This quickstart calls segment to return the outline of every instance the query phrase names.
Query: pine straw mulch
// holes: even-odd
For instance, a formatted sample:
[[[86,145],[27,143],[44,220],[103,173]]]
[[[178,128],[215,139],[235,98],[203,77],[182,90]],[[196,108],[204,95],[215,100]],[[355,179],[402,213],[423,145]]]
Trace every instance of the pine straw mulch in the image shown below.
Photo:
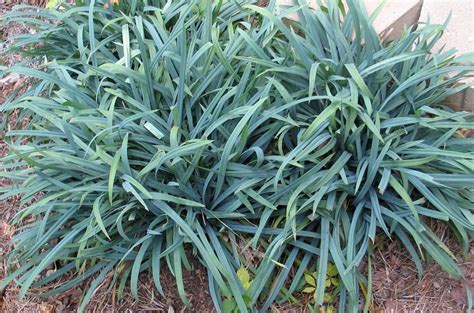
[[[423,265],[424,273],[420,280],[415,267],[409,254],[398,241],[392,241],[377,249],[372,260],[373,282],[373,301],[377,309],[382,312],[467,312],[467,304],[466,290],[463,282],[453,279],[434,261],[428,261]],[[432,220],[430,224],[431,228],[455,254],[459,265],[462,269],[471,289],[474,290],[474,242],[471,242],[470,249],[467,256],[463,257],[458,242],[445,223]]]
[[[465,312],[467,303],[465,290],[462,282],[451,279],[439,266],[432,261],[426,262],[424,276],[419,280],[410,256],[397,241],[392,242],[385,240],[384,245],[376,250],[372,261],[373,281],[373,312]],[[162,280],[165,298],[158,293],[149,274],[145,273],[141,274],[137,300],[133,298],[127,286],[122,299],[117,299],[114,290],[108,287],[112,277],[108,276],[94,295],[87,311],[94,312],[136,312],[141,311],[172,312],[185,310],[179,297],[173,275],[163,267]],[[4,291],[0,291],[0,312],[39,312],[43,313],[76,311],[85,285],[81,285],[58,296],[47,299],[31,296],[23,300],[18,299],[18,288],[10,284]],[[201,312],[215,311],[208,291],[206,270],[195,259],[191,258],[194,271],[184,271],[184,280],[191,308],[186,311]],[[16,230],[9,223],[19,209],[20,197],[14,197],[0,203],[0,256],[6,255],[11,248],[10,239]],[[432,228],[457,255],[460,264],[470,285],[474,289],[474,244],[472,244],[467,259],[461,256],[458,244],[446,225],[439,222],[432,222]],[[12,75],[0,78],[0,105],[16,90],[25,91],[28,86],[27,80],[22,77]],[[22,25],[15,24],[0,29],[0,51],[6,47],[14,35],[32,31]],[[310,299],[300,294],[299,303],[276,305],[273,310],[281,312],[306,312],[305,305]],[[12,4],[45,2],[41,0],[0,0],[0,15],[10,9]],[[0,64],[10,66],[23,61],[17,53],[0,58]],[[9,151],[0,133],[0,157],[5,156]],[[4,276],[5,261],[0,259],[0,281]],[[6,179],[0,179],[0,186],[10,186],[12,182]],[[15,116],[10,116],[8,123],[15,124]],[[0,124],[3,119],[0,112]]]

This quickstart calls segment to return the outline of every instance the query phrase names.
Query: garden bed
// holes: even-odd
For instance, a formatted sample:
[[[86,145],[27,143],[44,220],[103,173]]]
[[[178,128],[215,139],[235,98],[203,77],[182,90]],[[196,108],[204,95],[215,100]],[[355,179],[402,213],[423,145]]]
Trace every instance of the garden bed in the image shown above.
[[[373,303],[371,311],[382,311],[391,312],[420,310],[430,312],[452,311],[456,312],[465,310],[467,304],[464,287],[460,282],[452,280],[433,262],[427,264],[425,275],[421,281],[418,280],[411,258],[397,242],[391,242],[383,237],[378,237],[377,247],[372,260],[373,280]],[[111,277],[105,279],[103,285],[95,294],[89,306],[90,311],[101,310],[147,310],[168,311],[170,307],[179,310],[183,308],[174,279],[169,271],[162,271],[162,284],[167,299],[162,298],[155,290],[149,274],[143,273],[140,277],[139,301],[132,298],[128,289],[121,301],[107,292],[107,283]],[[33,311],[50,312],[76,309],[84,287],[80,285],[63,294],[46,300],[32,297],[23,301],[17,300],[18,289],[12,286],[3,293],[0,308],[8,312],[21,311]],[[195,271],[184,271],[184,282],[191,305],[191,311],[211,311],[213,307],[207,288],[207,274],[203,267],[193,260]],[[15,229],[9,225],[11,219],[19,209],[19,198],[11,198],[0,203],[0,253],[5,254],[10,250],[9,241]],[[17,89],[29,85],[23,77],[13,76],[11,77],[0,77],[3,83],[0,87],[0,104]],[[272,307],[282,312],[306,311],[306,304],[312,300],[303,293],[296,295],[297,302]],[[454,251],[460,251],[447,226],[434,221],[431,225],[439,237]],[[458,262],[465,271],[466,278],[473,280],[474,266],[474,249],[471,243],[470,259]],[[19,26],[1,30],[4,42],[9,42],[11,36],[29,30]],[[1,61],[9,67],[19,60],[16,55],[8,55]],[[0,156],[7,155],[7,147],[3,141],[0,141]],[[4,186],[10,184],[9,180],[3,179],[0,183]],[[11,122],[15,123],[15,115],[11,115]],[[0,281],[4,270],[0,268]],[[362,264],[361,271],[367,266]]]

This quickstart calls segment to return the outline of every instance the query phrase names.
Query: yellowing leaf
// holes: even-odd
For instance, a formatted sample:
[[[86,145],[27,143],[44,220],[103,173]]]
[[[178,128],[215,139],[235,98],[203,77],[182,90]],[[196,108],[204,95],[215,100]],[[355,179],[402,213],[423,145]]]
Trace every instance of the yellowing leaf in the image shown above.
[[[331,284],[336,287],[339,286],[340,282],[339,279],[335,278],[331,278]]]
[[[336,311],[335,307],[331,305],[327,307],[325,312],[328,313],[335,313]]]
[[[244,289],[248,289],[250,286],[250,275],[246,268],[245,269],[242,265],[237,272],[237,275]]]
[[[337,276],[338,272],[336,265],[334,264],[329,263],[327,269],[327,276],[332,277]]]
[[[330,287],[331,285],[331,279],[326,279],[325,284],[326,287]]]
[[[62,0],[48,0],[48,3],[47,1],[46,7],[52,9],[56,7],[61,1]]]
[[[314,287],[316,286],[316,282],[314,277],[312,275],[306,274],[305,275],[305,279],[308,284]]]
[[[314,293],[316,289],[314,288],[316,287],[307,287],[303,289],[302,292],[307,293]]]
[[[327,303],[332,301],[332,295],[329,293],[324,293],[323,302],[326,303]]]

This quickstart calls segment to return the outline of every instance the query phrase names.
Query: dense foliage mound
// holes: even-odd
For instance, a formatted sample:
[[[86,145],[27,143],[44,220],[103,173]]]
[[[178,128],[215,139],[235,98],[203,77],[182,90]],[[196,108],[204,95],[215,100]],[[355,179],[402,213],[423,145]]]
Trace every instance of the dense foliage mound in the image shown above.
[[[15,188],[3,189],[2,199],[21,193],[24,205],[40,192],[41,199],[21,210],[15,220],[21,226],[14,240],[15,248],[9,256],[10,276],[0,284],[0,289],[13,281],[20,285],[22,297],[31,289],[56,284],[42,296],[50,296],[88,280],[81,310],[109,272],[120,293],[128,282],[136,296],[139,273],[149,269],[160,292],[160,270],[166,265],[174,274],[181,297],[186,302],[183,270],[189,267],[188,256],[193,252],[208,270],[210,292],[217,308],[234,303],[241,312],[256,308],[265,311],[276,301],[285,301],[300,285],[307,270],[317,270],[316,282],[325,281],[329,264],[335,264],[340,281],[338,306],[341,312],[358,310],[361,286],[365,294],[371,278],[359,272],[359,265],[370,255],[374,238],[382,234],[402,241],[421,273],[422,258],[428,255],[456,277],[463,277],[451,252],[426,225],[426,218],[448,221],[466,251],[474,226],[474,140],[462,137],[457,130],[474,128],[470,113],[453,111],[438,104],[449,95],[467,87],[453,84],[474,69],[470,56],[454,57],[453,51],[435,54],[432,48],[442,34],[443,26],[429,25],[417,30],[408,30],[398,42],[381,43],[360,1],[348,0],[345,7],[331,0],[315,12],[303,4],[277,10],[273,0],[266,9],[244,1],[183,1],[146,0],[125,2],[105,8],[102,1],[89,1],[56,11],[22,8],[3,17],[2,22],[19,21],[31,24],[37,32],[19,37],[14,47],[41,64],[36,70],[25,65],[1,69],[3,73],[16,73],[30,77],[34,85],[24,96],[6,101],[1,109],[6,115],[20,108],[20,118],[29,117],[29,128],[9,131],[11,154],[3,160],[4,175],[18,182]],[[315,298],[318,305],[324,302],[325,283],[316,284]],[[240,252],[245,244],[256,257],[250,263]],[[250,275],[243,284],[236,272],[245,267]],[[282,19],[290,14],[298,15],[298,22]],[[73,272],[75,278],[58,283]]]

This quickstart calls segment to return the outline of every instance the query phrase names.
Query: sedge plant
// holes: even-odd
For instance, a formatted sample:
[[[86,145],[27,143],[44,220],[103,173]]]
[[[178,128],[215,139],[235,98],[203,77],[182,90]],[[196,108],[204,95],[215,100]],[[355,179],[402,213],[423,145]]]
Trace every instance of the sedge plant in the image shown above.
[[[262,8],[252,1],[183,1],[146,0],[121,1],[111,6],[92,0],[52,10],[24,6],[3,16],[1,22],[25,22],[37,31],[19,37],[9,51],[18,50],[40,65],[34,68],[21,64],[0,71],[28,76],[33,86],[23,95],[7,99],[1,108],[4,115],[19,111],[19,119],[30,119],[27,129],[9,129],[6,133],[11,153],[3,159],[2,176],[14,180],[15,186],[1,189],[1,200],[21,193],[23,206],[14,219],[19,230],[13,240],[15,247],[8,256],[9,276],[0,283],[0,289],[13,282],[20,287],[20,297],[37,288],[52,286],[40,296],[52,296],[82,283],[88,284],[79,308],[83,311],[95,291],[109,274],[120,295],[128,283],[136,297],[140,272],[149,271],[158,291],[163,293],[159,272],[166,266],[175,276],[180,297],[187,303],[182,271],[190,270],[190,254],[199,259],[208,272],[209,291],[216,308],[222,309],[224,304],[242,312],[256,310],[267,311],[276,301],[286,301],[299,288],[309,267],[315,273],[314,298],[317,305],[324,304],[327,275],[338,281],[338,311],[357,312],[362,288],[369,304],[371,276],[359,272],[359,265],[370,257],[372,244],[378,234],[400,241],[410,254],[421,276],[423,260],[429,255],[454,277],[464,279],[453,254],[427,224],[427,218],[448,222],[466,253],[474,228],[474,139],[464,138],[459,130],[474,128],[471,112],[456,112],[441,105],[445,98],[469,86],[457,81],[473,73],[472,55],[456,56],[454,51],[436,51],[434,47],[445,25],[429,25],[407,30],[398,41],[382,42],[371,24],[375,16],[369,16],[360,1],[322,1],[318,10],[310,9],[304,0],[294,1],[294,5],[277,8],[274,0]],[[259,254],[258,262],[246,263],[240,252],[241,242]],[[30,201],[37,194],[43,195],[31,205]],[[296,14],[296,21],[285,18]]]

